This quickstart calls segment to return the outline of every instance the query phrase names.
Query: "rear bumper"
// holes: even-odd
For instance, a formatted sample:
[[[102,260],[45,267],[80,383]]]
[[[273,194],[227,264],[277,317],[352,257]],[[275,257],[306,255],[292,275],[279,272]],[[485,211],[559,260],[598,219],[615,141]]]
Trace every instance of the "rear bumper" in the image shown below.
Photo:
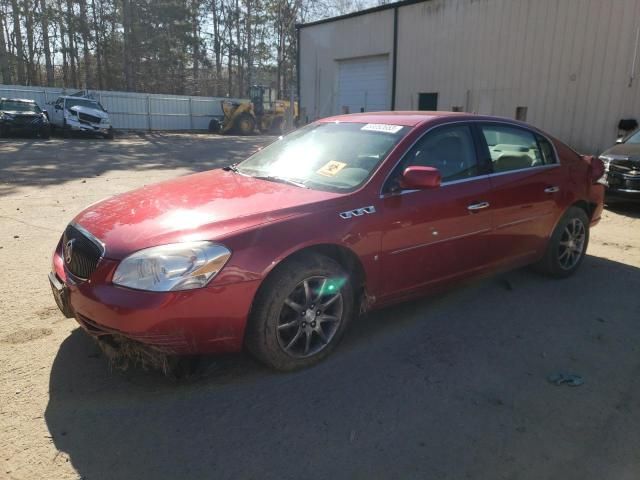
[[[56,252],[53,263],[55,278],[65,285],[66,297],[70,311],[80,325],[86,332],[95,337],[112,336],[122,336],[168,354],[202,354],[236,352],[242,350],[245,327],[252,300],[259,285],[259,281],[249,281],[182,292],[145,292],[119,287],[111,283],[110,278],[118,263],[104,259],[88,282],[76,282],[64,268],[60,254]]]

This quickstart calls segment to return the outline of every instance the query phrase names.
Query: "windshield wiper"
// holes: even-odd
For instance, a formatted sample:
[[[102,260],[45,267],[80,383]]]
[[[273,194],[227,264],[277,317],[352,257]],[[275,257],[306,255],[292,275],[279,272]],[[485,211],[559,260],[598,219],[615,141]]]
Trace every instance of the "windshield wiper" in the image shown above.
[[[239,164],[235,163],[228,166],[223,167],[222,169],[225,171],[231,171],[235,173],[239,173],[237,166]]]
[[[289,184],[302,188],[308,189],[309,187],[302,182],[300,182],[284,177],[269,175],[264,175],[260,176],[254,176],[254,178],[270,181]]]

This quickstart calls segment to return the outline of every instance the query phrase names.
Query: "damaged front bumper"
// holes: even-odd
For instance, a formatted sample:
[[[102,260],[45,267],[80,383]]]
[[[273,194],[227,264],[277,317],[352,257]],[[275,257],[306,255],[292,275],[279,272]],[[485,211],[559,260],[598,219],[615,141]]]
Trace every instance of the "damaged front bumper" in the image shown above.
[[[67,127],[73,132],[77,132],[90,133],[96,134],[107,135],[111,132],[112,126],[109,122],[105,123],[105,122],[96,123],[83,120],[77,118],[72,116],[68,116],[66,120]]]
[[[101,340],[126,339],[165,354],[174,355],[191,355],[238,352],[242,350],[245,326],[252,300],[259,285],[258,281],[247,281],[217,286],[211,285],[200,289],[172,292],[149,292],[130,289],[114,285],[110,280],[119,262],[102,257],[96,271],[86,280],[77,279],[65,267],[60,244],[53,257],[53,271],[49,276],[53,294],[57,304],[65,316],[73,317],[88,334]]]

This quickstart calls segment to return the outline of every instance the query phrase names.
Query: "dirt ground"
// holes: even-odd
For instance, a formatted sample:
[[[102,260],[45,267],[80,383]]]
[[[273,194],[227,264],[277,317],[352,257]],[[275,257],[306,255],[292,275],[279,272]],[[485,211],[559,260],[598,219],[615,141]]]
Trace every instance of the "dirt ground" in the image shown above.
[[[638,479],[640,467],[640,206],[622,205],[607,211],[601,224],[593,232],[588,257],[576,277],[558,282],[521,270],[453,290],[441,296],[386,309],[354,322],[339,349],[320,366],[293,374],[274,374],[243,354],[207,360],[199,376],[177,384],[151,371],[112,372],[92,341],[57,310],[47,283],[51,252],[65,226],[76,213],[94,201],[141,185],[237,161],[269,139],[177,134],[152,134],[121,137],[112,142],[92,139],[0,140],[0,260],[4,273],[0,286],[0,478],[17,479],[236,479],[342,478],[355,479]],[[581,387],[553,386],[545,378],[556,371],[582,374],[586,383]]]

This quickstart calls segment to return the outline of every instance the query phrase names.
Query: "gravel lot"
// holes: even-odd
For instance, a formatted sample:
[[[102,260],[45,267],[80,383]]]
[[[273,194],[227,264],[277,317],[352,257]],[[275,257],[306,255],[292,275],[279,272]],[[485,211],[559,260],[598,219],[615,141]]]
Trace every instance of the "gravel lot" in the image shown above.
[[[51,252],[68,221],[83,207],[102,198],[163,179],[220,166],[242,158],[269,139],[177,134],[151,134],[120,137],[113,142],[89,139],[0,140],[0,261],[5,271],[0,294],[0,479],[174,479],[231,478],[468,479],[638,479],[640,462],[640,206],[622,205],[606,212],[602,223],[593,231],[589,254],[579,273],[567,281],[553,281],[523,270],[458,288],[445,295],[379,311],[355,322],[337,352],[318,367],[293,374],[275,374],[243,355],[209,359],[198,376],[178,385],[151,371],[112,372],[92,341],[56,309],[47,280]],[[581,387],[551,386],[545,377],[557,371],[579,373],[587,382]]]

